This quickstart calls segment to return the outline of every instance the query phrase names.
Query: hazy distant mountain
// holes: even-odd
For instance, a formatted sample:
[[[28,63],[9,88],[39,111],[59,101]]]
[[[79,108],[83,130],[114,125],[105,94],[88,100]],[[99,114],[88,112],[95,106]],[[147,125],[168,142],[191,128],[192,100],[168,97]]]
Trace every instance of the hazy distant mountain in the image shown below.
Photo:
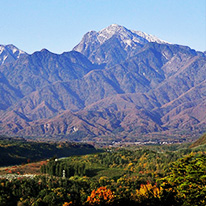
[[[26,52],[23,51],[14,46],[15,45],[9,44],[11,45],[0,45],[0,65],[5,64],[3,63],[8,63],[12,62],[25,55],[27,55]]]
[[[30,55],[25,55],[10,63],[0,66],[0,133],[12,135],[33,136],[66,136],[70,138],[126,138],[136,138],[144,134],[167,132],[171,135],[175,130],[187,132],[196,130],[203,131],[206,127],[206,58],[204,53],[198,52],[185,46],[169,44],[157,38],[142,32],[131,31],[121,26],[112,25],[99,32],[90,32],[85,35],[80,43],[76,46],[72,52],[66,52],[60,55],[54,54],[45,49]]]

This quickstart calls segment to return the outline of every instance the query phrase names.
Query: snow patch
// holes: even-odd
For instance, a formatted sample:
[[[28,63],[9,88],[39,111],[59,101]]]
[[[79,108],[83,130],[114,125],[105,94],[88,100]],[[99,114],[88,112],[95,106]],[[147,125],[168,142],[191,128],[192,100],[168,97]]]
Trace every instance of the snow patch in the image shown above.
[[[8,57],[9,56],[3,56],[3,59],[2,64],[4,64],[6,60]]]
[[[132,46],[132,40],[130,39],[126,40],[123,42],[125,43],[129,46]]]
[[[166,43],[171,44],[169,42],[162,40],[153,35],[148,34],[144,32],[138,31],[136,31],[132,30],[132,32],[136,34],[150,42],[162,43]]]
[[[2,54],[5,50],[6,49],[2,46],[0,46],[0,54]]]

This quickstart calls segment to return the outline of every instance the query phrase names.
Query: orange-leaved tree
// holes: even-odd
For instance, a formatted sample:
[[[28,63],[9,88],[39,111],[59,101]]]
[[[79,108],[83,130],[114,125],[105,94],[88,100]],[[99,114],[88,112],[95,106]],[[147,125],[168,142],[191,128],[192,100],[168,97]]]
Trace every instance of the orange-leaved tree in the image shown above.
[[[113,201],[114,203],[115,196],[113,192],[109,189],[108,189],[105,187],[100,187],[96,190],[94,190],[92,191],[90,196],[88,196],[86,204],[89,205],[112,205]]]
[[[68,204],[68,202],[64,202],[63,206],[71,206],[72,205],[72,201],[71,200]]]

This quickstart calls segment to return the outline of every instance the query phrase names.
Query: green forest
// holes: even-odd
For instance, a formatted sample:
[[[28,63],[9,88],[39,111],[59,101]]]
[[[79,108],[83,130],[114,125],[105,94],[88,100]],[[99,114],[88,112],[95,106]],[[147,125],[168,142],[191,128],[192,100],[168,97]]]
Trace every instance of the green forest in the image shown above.
[[[206,146],[204,142],[204,136],[193,144],[183,144],[155,146],[135,146],[127,148],[108,148],[104,150],[95,150],[95,154],[91,154],[82,155],[78,154],[63,158],[51,158],[44,164],[40,168],[41,175],[37,175],[29,178],[21,177],[10,179],[0,178],[0,202],[2,206],[16,205],[21,206],[21,205],[44,206],[48,205],[53,206],[83,205],[87,206],[94,205],[113,205],[117,206],[130,205],[141,205],[176,206],[181,205],[185,206],[194,205],[206,205]]]

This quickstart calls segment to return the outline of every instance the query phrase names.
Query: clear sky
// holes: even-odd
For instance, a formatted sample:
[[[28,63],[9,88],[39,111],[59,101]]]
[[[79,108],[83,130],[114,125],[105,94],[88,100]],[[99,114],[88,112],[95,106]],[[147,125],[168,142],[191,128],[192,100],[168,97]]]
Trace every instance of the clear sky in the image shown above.
[[[46,48],[52,52],[57,53],[61,53],[65,51],[70,51],[81,39],[84,34],[89,31],[94,30],[98,31],[114,23],[124,26],[129,29],[146,32],[169,42],[189,46],[194,49],[201,51],[206,51],[206,0],[0,0],[0,44],[13,44],[19,48],[29,53]]]

